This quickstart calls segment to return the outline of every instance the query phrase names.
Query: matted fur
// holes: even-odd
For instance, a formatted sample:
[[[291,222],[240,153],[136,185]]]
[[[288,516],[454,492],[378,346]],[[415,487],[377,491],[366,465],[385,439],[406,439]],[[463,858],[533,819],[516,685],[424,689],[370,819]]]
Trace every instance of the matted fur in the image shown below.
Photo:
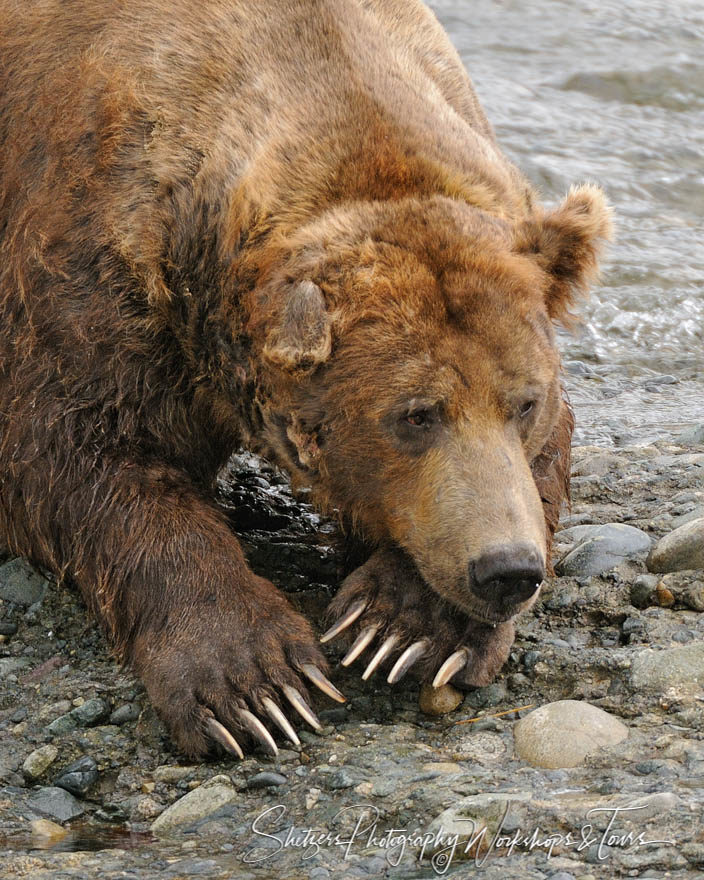
[[[535,358],[550,400],[538,422],[511,452],[524,461],[516,491],[541,492],[550,536],[568,487],[571,416],[559,397],[559,367],[548,319],[566,320],[574,294],[594,275],[598,243],[609,235],[609,213],[597,188],[576,188],[554,212],[543,210],[532,187],[501,153],[463,67],[434,16],[417,0],[265,0],[254,8],[245,0],[123,0],[119,5],[89,0],[0,0],[0,543],[76,582],[119,657],[135,666],[178,745],[192,756],[207,750],[204,722],[212,714],[236,729],[236,706],[258,708],[286,682],[304,691],[298,672],[306,660],[326,667],[309,625],[268,582],[253,575],[212,496],[215,474],[239,443],[270,455],[376,544],[407,539],[406,513],[391,504],[415,467],[409,457],[377,438],[385,393],[418,375],[417,352],[442,350],[466,374],[463,340],[494,340],[490,356],[516,355],[516,384]],[[504,390],[488,368],[471,400],[456,378],[445,383],[458,426],[455,438],[428,472],[426,490],[477,445],[476,401],[485,400],[485,436],[497,438]],[[455,620],[436,642],[429,670],[458,636]],[[442,539],[451,558],[464,513]],[[494,672],[510,641],[505,627],[488,673]],[[298,307],[288,303],[292,291],[305,292]],[[373,476],[389,475],[381,493]]]

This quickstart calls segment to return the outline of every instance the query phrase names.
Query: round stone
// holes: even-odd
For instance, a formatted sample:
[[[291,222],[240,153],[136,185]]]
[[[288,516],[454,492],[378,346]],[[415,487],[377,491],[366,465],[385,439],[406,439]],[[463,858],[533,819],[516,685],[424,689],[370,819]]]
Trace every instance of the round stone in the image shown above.
[[[648,569],[653,572],[672,572],[676,571],[704,569],[704,517],[691,521],[681,526],[660,539],[649,555],[647,561]]]
[[[423,713],[433,716],[440,716],[449,713],[458,707],[463,702],[464,694],[449,683],[438,688],[434,688],[429,684],[425,684],[421,686],[419,697],[419,707]]]
[[[588,754],[602,747],[616,744],[628,737],[628,728],[620,721],[601,709],[583,701],[562,700],[538,708],[519,721],[513,729],[516,753],[532,766],[554,769],[578,766]]]

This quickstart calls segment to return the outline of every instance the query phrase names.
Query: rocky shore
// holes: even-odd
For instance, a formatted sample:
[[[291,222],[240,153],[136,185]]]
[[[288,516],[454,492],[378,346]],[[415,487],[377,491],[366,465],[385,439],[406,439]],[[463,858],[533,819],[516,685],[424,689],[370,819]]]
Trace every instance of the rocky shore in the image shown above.
[[[466,693],[455,710],[435,718],[419,710],[419,685],[407,680],[391,688],[379,674],[364,684],[359,669],[334,666],[334,680],[349,698],[345,707],[316,704],[325,729],[318,735],[299,728],[300,749],[282,748],[276,760],[256,751],[239,762],[226,758],[189,766],[172,751],[139,683],[115,665],[77,595],[19,560],[0,560],[0,877],[52,878],[312,878],[481,876],[489,880],[702,877],[704,868],[704,424],[696,424],[676,437],[644,446],[574,448],[572,507],[563,517],[555,548],[555,570],[534,610],[521,620],[511,658],[493,685]],[[291,495],[283,477],[249,455],[240,455],[222,483],[222,496],[256,570],[275,580],[317,623],[345,565],[335,527]]]

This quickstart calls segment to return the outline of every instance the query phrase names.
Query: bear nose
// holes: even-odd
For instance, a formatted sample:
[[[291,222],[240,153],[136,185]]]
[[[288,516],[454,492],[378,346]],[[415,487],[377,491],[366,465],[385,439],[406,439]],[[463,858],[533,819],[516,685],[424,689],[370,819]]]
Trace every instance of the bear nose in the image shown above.
[[[518,543],[492,548],[470,564],[470,583],[472,591],[484,601],[500,600],[517,603],[527,600],[536,592],[545,575],[545,566],[537,549],[531,545]]]

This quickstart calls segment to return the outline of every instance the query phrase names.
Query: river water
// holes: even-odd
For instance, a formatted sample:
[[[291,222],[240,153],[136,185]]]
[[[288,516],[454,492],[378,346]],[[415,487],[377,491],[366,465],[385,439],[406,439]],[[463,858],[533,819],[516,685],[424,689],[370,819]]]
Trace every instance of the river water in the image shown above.
[[[704,421],[704,4],[699,0],[621,0],[432,0],[431,4],[459,52],[505,152],[537,186],[548,204],[559,201],[574,182],[595,181],[603,187],[615,211],[616,239],[603,262],[603,278],[580,311],[584,322],[575,334],[560,336],[568,373],[567,385],[578,419],[575,442],[608,445],[642,444],[673,435],[690,423]]]

